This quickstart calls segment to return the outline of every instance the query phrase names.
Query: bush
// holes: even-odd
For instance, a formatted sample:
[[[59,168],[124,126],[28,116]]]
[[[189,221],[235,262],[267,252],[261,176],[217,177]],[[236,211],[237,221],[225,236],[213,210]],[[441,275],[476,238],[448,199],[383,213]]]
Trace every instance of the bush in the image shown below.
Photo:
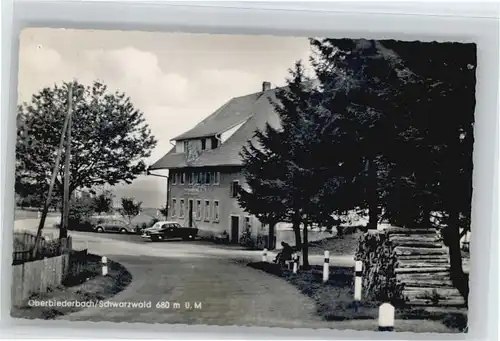
[[[92,220],[92,216],[94,213],[94,206],[93,199],[89,197],[83,197],[74,199],[70,202],[68,221],[68,229],[73,230],[87,231],[92,230],[93,224]]]
[[[243,232],[241,238],[240,236],[239,244],[242,246],[249,248],[253,248],[255,247],[255,243],[251,236],[251,231],[248,229]]]

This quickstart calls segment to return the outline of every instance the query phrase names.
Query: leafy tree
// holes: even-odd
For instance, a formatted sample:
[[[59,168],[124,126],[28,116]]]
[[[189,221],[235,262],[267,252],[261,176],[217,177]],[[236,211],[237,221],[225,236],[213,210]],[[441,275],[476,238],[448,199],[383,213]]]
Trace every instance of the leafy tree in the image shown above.
[[[139,215],[142,210],[142,202],[138,202],[134,200],[134,198],[123,197],[122,199],[121,197],[121,205],[120,214],[128,219],[129,223],[138,215]]]
[[[70,199],[68,222],[69,228],[77,230],[80,229],[91,229],[91,218],[94,212],[94,201],[92,197],[88,196],[81,196],[83,197],[74,198]]]
[[[147,169],[143,159],[149,157],[157,142],[153,136],[141,112],[135,108],[128,96],[120,92],[111,93],[104,84],[96,81],[89,87],[73,81],[73,102],[70,177],[69,191],[70,195],[76,188],[90,188],[97,185],[115,185],[121,182],[130,183]],[[18,131],[16,147],[16,192],[22,194],[27,192],[36,193],[47,193],[62,131],[63,124],[68,108],[68,83],[41,90],[32,96],[31,101],[18,106]],[[64,162],[61,162],[55,184],[55,196],[63,197],[63,185]]]
[[[111,211],[112,210],[113,202],[113,195],[111,191],[105,191],[92,198],[93,199],[93,203],[94,211],[99,214],[103,213],[107,213]]]
[[[166,207],[162,206],[159,210],[160,214],[162,214],[167,220],[168,218],[168,208],[165,206]]]

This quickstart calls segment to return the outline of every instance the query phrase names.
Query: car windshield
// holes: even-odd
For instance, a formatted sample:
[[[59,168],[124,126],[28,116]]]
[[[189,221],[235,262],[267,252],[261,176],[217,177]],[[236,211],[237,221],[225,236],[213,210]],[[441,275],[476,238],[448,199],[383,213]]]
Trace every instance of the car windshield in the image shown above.
[[[152,227],[154,229],[159,229],[161,228],[163,224],[159,222],[155,223]]]

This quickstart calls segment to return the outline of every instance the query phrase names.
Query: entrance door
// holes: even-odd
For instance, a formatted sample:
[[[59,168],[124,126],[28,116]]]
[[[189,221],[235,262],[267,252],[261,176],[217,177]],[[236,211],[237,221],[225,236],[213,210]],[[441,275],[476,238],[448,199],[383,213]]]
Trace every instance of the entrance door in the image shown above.
[[[238,241],[239,233],[239,217],[237,216],[231,216],[231,243],[234,244],[238,244],[239,240]]]
[[[188,227],[191,228],[193,227],[193,200],[189,200],[188,203]]]

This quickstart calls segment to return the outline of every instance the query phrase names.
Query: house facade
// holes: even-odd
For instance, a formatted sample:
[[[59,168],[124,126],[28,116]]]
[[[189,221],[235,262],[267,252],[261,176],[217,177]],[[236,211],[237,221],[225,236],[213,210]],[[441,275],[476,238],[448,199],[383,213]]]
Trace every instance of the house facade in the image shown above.
[[[169,220],[174,220],[185,226],[198,227],[200,236],[210,238],[226,232],[229,236],[231,243],[238,243],[243,233],[248,230],[253,238],[260,236],[267,236],[267,228],[256,217],[249,214],[240,207],[237,200],[237,191],[240,186],[246,186],[242,168],[241,150],[248,142],[253,140],[256,129],[262,129],[268,123],[274,126],[280,123],[271,103],[275,98],[275,89],[271,89],[270,82],[263,82],[261,90],[255,93],[231,99],[220,108],[188,131],[173,139],[174,148],[149,168],[151,170],[169,170],[167,196]]]

